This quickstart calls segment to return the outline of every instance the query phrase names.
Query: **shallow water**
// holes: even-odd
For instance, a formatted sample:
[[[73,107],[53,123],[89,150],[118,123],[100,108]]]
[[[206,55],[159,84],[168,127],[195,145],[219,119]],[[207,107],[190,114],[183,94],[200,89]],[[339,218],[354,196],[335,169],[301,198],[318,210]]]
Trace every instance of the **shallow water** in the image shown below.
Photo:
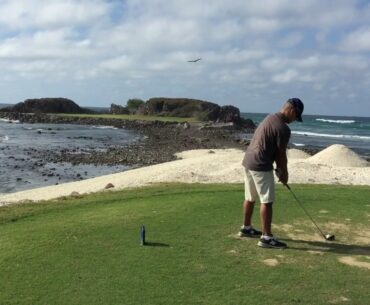
[[[87,153],[94,151],[104,151],[110,147],[119,147],[124,146],[138,140],[140,136],[134,132],[123,129],[119,129],[108,126],[90,126],[67,124],[34,124],[11,122],[4,120],[0,120],[0,193],[10,193],[23,190],[66,182],[79,180],[127,170],[129,167],[121,165],[114,166],[76,165],[69,163],[46,163],[41,159],[37,155],[41,152],[49,151],[58,152],[65,150]]]

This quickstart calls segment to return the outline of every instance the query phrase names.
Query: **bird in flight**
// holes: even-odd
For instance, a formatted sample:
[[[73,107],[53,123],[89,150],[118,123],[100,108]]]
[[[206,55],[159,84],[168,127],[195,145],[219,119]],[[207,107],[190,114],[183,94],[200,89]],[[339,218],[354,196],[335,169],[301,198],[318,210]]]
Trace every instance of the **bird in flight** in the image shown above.
[[[188,60],[188,62],[194,63],[200,61],[201,59],[202,58],[198,58],[194,60]]]

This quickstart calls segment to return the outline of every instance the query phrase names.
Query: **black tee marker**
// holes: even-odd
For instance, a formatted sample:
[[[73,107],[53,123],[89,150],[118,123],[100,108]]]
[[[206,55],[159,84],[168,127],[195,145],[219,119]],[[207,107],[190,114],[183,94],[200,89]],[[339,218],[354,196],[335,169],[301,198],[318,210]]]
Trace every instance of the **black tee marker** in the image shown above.
[[[145,244],[145,227],[146,226],[142,225],[140,234],[141,240],[141,245],[144,246]]]

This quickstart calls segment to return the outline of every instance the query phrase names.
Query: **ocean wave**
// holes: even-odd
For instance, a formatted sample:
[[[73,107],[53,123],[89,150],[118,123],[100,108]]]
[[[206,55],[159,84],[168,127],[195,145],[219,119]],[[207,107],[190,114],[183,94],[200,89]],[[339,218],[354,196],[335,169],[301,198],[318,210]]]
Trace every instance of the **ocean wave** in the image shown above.
[[[92,126],[92,128],[99,129],[119,129],[117,127],[111,126]]]
[[[6,134],[5,136],[0,136],[0,142],[4,142],[9,140],[9,138]]]
[[[336,138],[349,139],[353,139],[370,140],[370,136],[351,135],[332,134],[326,134],[310,132],[300,131],[292,131],[293,134],[301,135],[306,136],[321,137]]]
[[[21,122],[18,120],[13,120],[2,118],[0,118],[0,121],[10,123],[16,123],[16,124]]]
[[[352,124],[356,122],[355,120],[333,120],[327,119],[317,118],[316,121],[329,122],[329,123],[346,124]]]
[[[307,146],[305,144],[299,143],[293,143],[294,146],[300,147]]]

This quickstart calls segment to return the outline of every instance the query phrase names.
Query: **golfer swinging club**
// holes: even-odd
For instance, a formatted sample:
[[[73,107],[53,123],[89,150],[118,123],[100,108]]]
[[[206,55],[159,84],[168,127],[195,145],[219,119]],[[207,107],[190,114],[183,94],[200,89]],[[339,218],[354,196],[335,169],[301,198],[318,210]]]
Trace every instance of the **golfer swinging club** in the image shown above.
[[[288,179],[287,158],[286,151],[290,136],[291,131],[287,124],[296,121],[302,122],[302,115],[304,108],[302,101],[298,98],[291,98],[286,101],[281,110],[277,113],[268,115],[258,126],[250,143],[247,149],[242,163],[245,168],[245,200],[243,205],[244,219],[244,223],[239,232],[239,236],[246,237],[261,237],[257,246],[268,248],[287,248],[286,244],[276,239],[273,235],[271,229],[273,210],[272,206],[275,198],[275,190],[273,168],[273,163],[276,162],[279,181],[284,184],[288,184]],[[260,209],[260,216],[262,228],[262,232],[257,230],[252,226],[251,221],[255,203],[258,196],[261,204]]]

